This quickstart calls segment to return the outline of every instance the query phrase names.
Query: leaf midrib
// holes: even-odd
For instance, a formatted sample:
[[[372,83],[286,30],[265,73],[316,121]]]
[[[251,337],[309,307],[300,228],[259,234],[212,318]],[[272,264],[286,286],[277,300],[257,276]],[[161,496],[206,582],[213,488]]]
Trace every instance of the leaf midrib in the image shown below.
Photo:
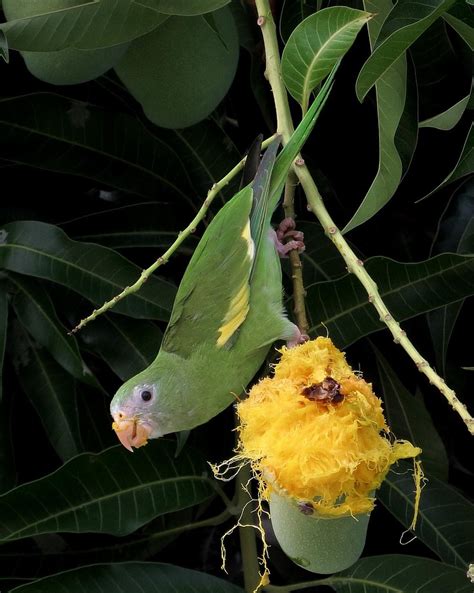
[[[75,351],[71,344],[60,331],[46,311],[41,305],[27,289],[12,276],[9,276],[10,279],[17,287],[21,291],[25,294],[47,322],[49,326],[53,329],[55,335],[59,336],[61,343],[66,345],[69,351],[79,365],[82,370],[83,366],[83,362],[79,353]],[[63,329],[66,333],[66,328]]]
[[[128,335],[124,333],[120,327],[114,322],[110,316],[107,316],[106,319],[123,339],[131,347],[133,351],[135,351],[139,358],[141,359],[145,366],[145,369],[150,364],[143,353],[141,352],[135,344],[129,337]]]
[[[359,21],[367,20],[367,17],[360,16],[359,18],[350,21],[344,25],[339,29],[332,34],[321,46],[310,62],[307,71],[307,73],[304,77],[303,87],[302,102],[302,106],[303,116],[306,112],[308,107],[309,100],[309,96],[312,90],[312,89],[307,90],[309,83],[310,74],[315,62],[319,59],[319,57],[328,44],[336,37],[340,35],[342,31],[344,31],[352,26]]]
[[[56,519],[67,514],[74,513],[87,507],[97,505],[104,501],[128,494],[132,492],[138,492],[144,489],[154,488],[159,485],[165,485],[171,482],[181,482],[188,481],[209,482],[209,478],[201,476],[190,475],[179,476],[163,479],[159,479],[132,487],[116,491],[70,507],[59,512],[49,515],[45,518],[21,528],[11,533],[6,537],[1,539],[0,541],[9,541],[13,539],[18,539],[18,536],[23,537],[28,537],[28,534],[33,535],[38,535],[42,532],[34,531],[29,533],[29,530],[49,521]],[[26,530],[27,535],[21,536],[20,534]]]
[[[98,154],[107,158],[130,166],[143,173],[149,174],[178,193],[185,201],[189,203],[189,198],[182,190],[169,180],[159,175],[152,170],[148,169],[137,163],[135,163],[120,157],[114,154],[108,153],[86,144],[82,144],[53,134],[47,133],[41,130],[30,128],[25,126],[0,119],[0,125],[15,128],[30,134],[37,135],[52,140],[60,142]]]
[[[7,243],[3,244],[0,244],[0,249],[5,248],[16,248],[31,252],[37,255],[57,261],[66,267],[68,266],[94,278],[100,279],[102,283],[108,284],[116,289],[122,291],[124,287],[115,283],[111,280],[97,274],[90,270],[83,268],[72,262],[62,259],[47,252],[43,251],[27,246],[14,243]],[[167,311],[164,307],[138,293],[132,295],[133,296],[147,303],[151,303],[154,306]],[[49,277],[43,276],[36,276],[45,279],[50,279]]]
[[[421,282],[425,282],[427,278],[432,278],[438,275],[444,274],[448,271],[452,271],[458,267],[470,264],[474,257],[468,256],[463,256],[464,260],[452,266],[439,270],[435,273],[423,277],[415,281],[399,285],[395,288],[379,294],[382,299],[388,296],[398,292],[408,286],[413,286]],[[334,316],[323,319],[324,323],[331,323],[357,310],[370,305],[370,303],[365,301],[350,308],[348,308]],[[320,282],[318,283],[314,283],[306,288],[309,289],[320,284],[331,284],[334,282]],[[312,326],[309,331],[313,331],[317,327],[321,326],[321,322]],[[461,297],[447,304],[451,304],[466,297]],[[349,275],[342,277],[339,281],[349,277]],[[452,254],[457,256],[460,254]],[[426,262],[418,262],[421,263],[428,263]],[[398,264],[400,262],[393,262]]]
[[[463,567],[467,562],[457,553],[456,549],[451,546],[449,542],[441,531],[436,529],[433,524],[426,516],[424,512],[423,508],[420,507],[419,514],[423,522],[427,524],[430,529],[436,534],[437,538],[442,540],[445,544],[447,549],[449,549],[458,561]],[[403,491],[398,488],[394,482],[387,477],[387,485],[400,495],[402,499],[406,502],[407,506],[413,508],[413,505],[410,500]],[[434,548],[426,542],[424,537],[423,542],[431,548],[435,553],[439,554],[439,550]],[[459,503],[452,503],[455,504],[461,504]]]
[[[38,353],[34,345],[28,337],[31,350],[40,368],[40,370],[44,378],[50,393],[52,394],[57,406],[63,419],[63,421],[70,431],[71,440],[75,451],[74,456],[80,453],[82,444],[80,441],[78,426],[73,426],[68,417],[65,411],[61,401],[54,386]],[[42,423],[46,431],[49,430],[47,426],[42,420]],[[79,443],[75,442],[78,438]]]

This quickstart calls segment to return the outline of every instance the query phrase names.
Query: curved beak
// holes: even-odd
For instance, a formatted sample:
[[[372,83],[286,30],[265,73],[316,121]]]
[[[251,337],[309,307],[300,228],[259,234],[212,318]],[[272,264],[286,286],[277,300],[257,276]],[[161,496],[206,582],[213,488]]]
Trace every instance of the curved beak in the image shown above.
[[[114,420],[112,427],[116,434],[122,445],[131,452],[133,452],[132,447],[138,448],[147,444],[152,428],[146,424],[141,424],[136,417],[132,418],[126,418],[123,414],[119,413],[114,416]]]

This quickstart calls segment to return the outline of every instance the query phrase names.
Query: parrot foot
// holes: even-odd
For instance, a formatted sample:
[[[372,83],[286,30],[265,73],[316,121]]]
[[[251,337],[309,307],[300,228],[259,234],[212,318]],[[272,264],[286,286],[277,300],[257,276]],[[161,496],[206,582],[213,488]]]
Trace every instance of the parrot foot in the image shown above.
[[[293,337],[289,340],[287,340],[287,347],[290,348],[300,345],[306,342],[310,339],[308,335],[307,334],[303,334],[297,326],[295,326],[295,329]]]
[[[295,230],[295,222],[292,218],[288,217],[281,222],[276,230],[275,237],[275,244],[280,257],[287,257],[289,252],[296,249],[301,254],[305,249],[303,232]]]

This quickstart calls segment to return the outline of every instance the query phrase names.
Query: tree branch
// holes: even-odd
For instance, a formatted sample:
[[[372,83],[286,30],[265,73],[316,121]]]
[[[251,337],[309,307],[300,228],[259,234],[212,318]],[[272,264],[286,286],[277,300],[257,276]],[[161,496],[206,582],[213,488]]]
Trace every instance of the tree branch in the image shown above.
[[[376,284],[366,271],[362,261],[358,259],[331,218],[324,205],[322,198],[314,181],[303,159],[299,157],[295,160],[294,169],[306,195],[310,209],[319,221],[327,234],[347,264],[348,271],[356,276],[367,292],[369,301],[376,309],[380,317],[392,334],[396,343],[400,344],[417,367],[444,396],[453,409],[459,414],[471,434],[474,434],[474,419],[469,413],[465,405],[460,402],[455,393],[420,354],[397,322],[392,316],[379,294]],[[275,25],[268,0],[255,0],[259,16],[257,21],[262,31],[266,54],[266,76],[272,89],[277,115],[278,131],[282,136],[285,144],[293,131],[293,126],[290,114],[287,94],[282,78],[277,35]]]

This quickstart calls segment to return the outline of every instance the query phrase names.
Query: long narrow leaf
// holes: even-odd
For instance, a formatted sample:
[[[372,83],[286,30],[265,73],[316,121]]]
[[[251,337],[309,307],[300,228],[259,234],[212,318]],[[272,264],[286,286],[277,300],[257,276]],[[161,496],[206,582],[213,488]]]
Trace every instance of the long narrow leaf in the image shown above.
[[[470,97],[470,93],[467,96],[461,99],[449,108],[444,111],[443,112],[419,122],[419,128],[424,128],[429,127],[446,131],[450,130],[459,122],[467,107]]]
[[[430,475],[422,491],[420,502],[419,514],[414,532],[420,540],[437,554],[446,563],[457,566],[465,570],[474,557],[474,505],[452,487]],[[412,466],[405,463],[395,470],[389,473],[377,495],[379,499],[386,507],[404,526],[408,528],[413,517],[414,505]]]
[[[336,576],[323,580],[320,584],[329,584],[339,593],[425,593],[472,593],[472,586],[466,576],[466,571],[440,562],[425,558],[406,555],[397,555],[393,554],[362,558],[354,566]]]
[[[92,545],[80,535],[54,535],[52,539],[50,535],[36,536],[33,540],[41,545],[26,546],[24,542],[14,542],[3,544],[0,549],[0,563],[2,567],[2,578],[16,578],[35,579],[60,572],[91,564],[146,560],[152,557],[182,533],[193,529],[199,525],[199,521],[193,520],[195,514],[191,507],[177,512],[161,516],[152,521],[149,526],[126,538],[99,534],[94,534]],[[49,546],[43,543],[53,540],[53,545]],[[18,550],[21,545],[24,551],[19,555]]]
[[[7,341],[8,317],[8,296],[6,288],[7,288],[6,284],[3,280],[0,284],[0,404],[3,399],[3,369],[5,353]]]
[[[357,210],[343,230],[344,234],[364,223],[378,212],[393,196],[401,180],[403,171],[402,161],[398,152],[396,142],[396,134],[402,118],[405,108],[407,88],[407,59],[405,55],[401,55],[383,74],[376,83],[376,90],[379,154],[377,173],[366,195]],[[391,0],[365,0],[364,7],[376,15],[368,23],[370,45],[372,49],[379,34],[384,20],[393,6]]]
[[[0,497],[0,541],[8,541],[45,533],[64,532],[98,532],[120,535],[131,533],[157,516],[192,506],[200,503],[212,496],[213,490],[204,461],[196,454],[185,451],[175,460],[175,442],[161,439],[136,452],[132,455],[120,446],[113,447],[97,455],[83,454],[71,460],[55,472],[39,480],[22,485]],[[104,429],[111,430],[108,426],[104,425]]]
[[[97,181],[105,186],[132,193],[146,198],[177,199],[192,205],[192,189],[188,182],[187,174],[177,154],[165,142],[149,132],[136,118],[75,100],[53,93],[35,93],[0,100],[0,156],[12,162],[24,164],[52,171],[82,176]]]
[[[232,0],[134,0],[135,3],[150,7],[159,12],[169,15],[191,16],[195,15],[204,14],[218,9],[228,4]]]
[[[282,73],[285,84],[290,93],[301,105],[304,115],[307,111],[310,99],[311,93],[349,49],[363,26],[372,17],[370,13],[342,6],[324,9],[308,17],[294,29],[287,42],[282,57]]]
[[[71,593],[116,593],[120,591],[131,591],[153,593],[243,593],[242,589],[214,576],[180,567],[165,564],[145,563],[125,563],[123,564],[99,565],[86,567],[42,579],[13,589],[11,593],[63,593],[67,591]]]
[[[380,295],[396,319],[402,321],[464,298],[474,293],[474,257],[454,254],[443,254],[422,262],[405,264],[381,257],[374,257],[366,262],[368,272],[377,283]],[[324,335],[329,333],[338,347],[344,348],[360,338],[385,327],[368,298],[366,291],[352,275],[347,275],[339,280],[313,284],[307,288],[307,300],[311,323],[310,330],[311,334]]]
[[[97,383],[82,358],[75,337],[67,335],[67,329],[63,326],[58,318],[52,302],[42,284],[35,280],[21,275],[12,274],[8,277],[16,290],[13,303],[16,314],[25,328],[41,346],[45,347],[59,364],[74,377],[79,380],[95,386]]]
[[[177,221],[167,207],[160,203],[148,202],[106,210],[64,222],[60,226],[71,238],[81,241],[97,243],[113,249],[145,248],[165,251],[177,237],[180,231],[177,227]],[[178,253],[192,254],[198,242],[198,237],[190,236],[186,240],[183,246],[178,249]]]
[[[0,282],[0,492],[10,489],[15,484],[15,469],[13,451],[11,439],[10,406],[10,397],[4,397],[3,390],[3,371],[6,346],[7,342],[8,320],[8,296],[5,282]]]
[[[385,21],[378,37],[376,48],[363,66],[359,74],[356,85],[356,92],[358,97],[361,102],[373,86],[388,69],[429,27],[432,23],[452,6],[455,0],[428,0],[424,2],[417,0],[406,0],[396,4]]]
[[[88,347],[99,355],[122,380],[126,380],[146,368],[156,356],[161,342],[162,333],[156,325],[145,320],[134,320],[112,314],[102,316],[83,329],[81,333],[81,338]]]
[[[387,360],[377,348],[372,344],[376,359],[381,382],[385,413],[391,430],[400,439],[406,439],[422,449],[421,458],[424,467],[429,474],[447,480],[449,465],[446,449],[421,398],[416,397],[409,392]]]
[[[470,254],[474,253],[474,196],[472,190],[474,186],[474,180],[463,185],[460,190],[453,195],[440,221],[437,234],[432,246],[432,252],[437,253],[443,250],[448,250],[459,253]],[[446,377],[446,360],[448,348],[455,325],[464,303],[464,299],[460,301],[428,313],[428,323],[435,353],[437,366],[442,375]]]
[[[16,370],[21,385],[37,412],[49,440],[61,459],[64,461],[82,452],[83,448],[80,435],[78,414],[76,381],[47,354],[43,349],[37,347],[25,334],[25,339],[29,346],[27,362]]]
[[[6,233],[4,242],[0,244],[0,268],[49,280],[69,287],[99,305],[112,298],[126,287],[137,280],[141,272],[139,268],[112,250],[92,244],[72,241],[60,228],[45,223],[33,221],[25,221],[7,224],[3,229]],[[175,290],[171,284],[154,276],[146,284],[140,292],[122,301],[116,306],[115,310],[133,317],[167,319],[172,306]]]
[[[472,52],[474,49],[474,16],[467,3],[457,2],[453,6],[448,12],[443,15],[444,20],[457,32],[469,47]]]
[[[468,132],[457,161],[454,167],[439,185],[432,190],[422,198],[423,200],[447,185],[456,181],[474,172],[474,125],[471,125]]]
[[[199,195],[204,197],[212,186],[227,174],[241,158],[240,154],[229,135],[225,131],[215,119],[209,119],[192,126],[179,130],[160,130],[160,136],[180,157],[192,182],[192,186]],[[231,197],[238,189],[238,177],[221,190],[222,196]]]
[[[81,49],[93,49],[113,46],[124,43],[151,32],[165,21],[167,17],[145,6],[143,2],[135,2],[131,0],[96,0],[92,2],[78,1],[76,6],[52,10],[40,15],[10,21],[0,25],[1,30],[6,34],[10,47],[16,49],[42,52],[59,50],[69,47]]]

